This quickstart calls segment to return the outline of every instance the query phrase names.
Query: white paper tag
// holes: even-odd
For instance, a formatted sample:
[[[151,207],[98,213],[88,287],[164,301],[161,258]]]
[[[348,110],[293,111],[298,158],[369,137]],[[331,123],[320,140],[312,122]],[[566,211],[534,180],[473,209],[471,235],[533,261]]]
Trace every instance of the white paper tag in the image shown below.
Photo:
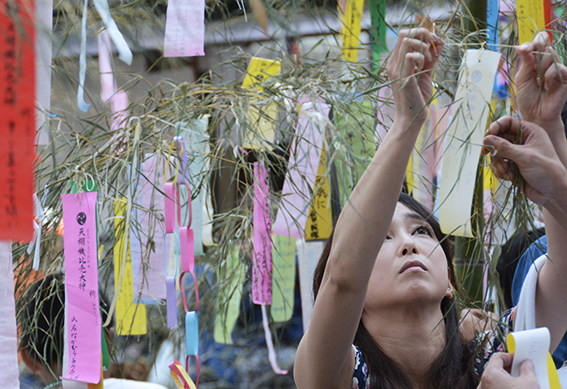
[[[442,230],[445,234],[472,237],[471,218],[471,210],[477,171],[483,139],[490,109],[490,104],[494,82],[501,54],[486,50],[467,50],[462,63],[459,76],[459,83],[455,97],[455,103],[452,120],[449,126],[445,144],[443,159],[443,175],[440,183],[439,200],[440,207],[439,216]]]

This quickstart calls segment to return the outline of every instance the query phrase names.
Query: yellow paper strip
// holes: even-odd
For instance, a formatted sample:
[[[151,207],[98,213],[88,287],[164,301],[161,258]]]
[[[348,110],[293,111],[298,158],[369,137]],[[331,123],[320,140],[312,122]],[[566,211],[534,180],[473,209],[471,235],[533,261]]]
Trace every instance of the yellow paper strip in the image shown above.
[[[250,99],[250,108],[247,113],[248,128],[244,128],[240,136],[241,140],[241,146],[248,149],[272,149],[271,143],[274,141],[275,133],[275,121],[277,113],[277,106],[272,102],[263,101],[258,97],[254,97]],[[254,89],[259,93],[263,91],[263,87],[260,84],[267,79],[272,77],[277,76],[281,73],[281,62],[277,60],[272,60],[256,57],[252,57],[249,64],[246,76],[242,84],[243,88]]]
[[[296,266],[296,238],[273,234],[273,250],[272,254],[273,268],[273,278],[271,316],[275,322],[284,322],[290,320],[292,316],[294,308],[294,297]]]
[[[146,310],[145,305],[139,304],[133,304],[134,298],[134,292],[130,246],[127,250],[127,257],[122,282],[116,304],[116,329],[118,335],[142,335],[147,333]],[[115,199],[115,217],[114,221],[115,233],[114,262],[115,286],[115,291],[118,290],[123,259],[124,245],[126,241],[125,226],[125,219],[124,215],[127,205],[127,198]],[[128,245],[131,243],[128,238]]]
[[[441,227],[444,233],[459,236],[472,237],[471,218],[471,210],[483,136],[486,129],[494,80],[501,54],[487,50],[468,50],[465,55],[461,66],[452,119],[448,129],[445,144],[439,194],[439,215]]]
[[[330,204],[330,187],[327,172],[327,167],[325,151],[325,146],[321,152],[321,157],[313,190],[314,196],[311,203],[305,228],[305,241],[329,239],[332,230],[332,210]]]
[[[233,344],[231,334],[238,318],[240,313],[240,307],[242,294],[242,290],[247,270],[245,266],[239,261],[239,247],[234,247],[228,260],[225,268],[220,268],[218,276],[220,280],[226,282],[226,285],[221,289],[219,301],[227,302],[215,316],[214,333],[214,338],[217,343],[228,344]]]
[[[536,33],[545,29],[545,15],[544,0],[516,0],[517,13],[519,36],[519,42],[520,44],[531,41]]]
[[[343,16],[341,8],[339,6],[339,13],[341,21],[343,21],[341,32],[342,42],[342,54],[344,59],[348,61],[355,62],[357,61],[357,57],[360,41],[359,39],[361,31],[361,26],[364,4],[364,0],[347,0],[346,10]]]

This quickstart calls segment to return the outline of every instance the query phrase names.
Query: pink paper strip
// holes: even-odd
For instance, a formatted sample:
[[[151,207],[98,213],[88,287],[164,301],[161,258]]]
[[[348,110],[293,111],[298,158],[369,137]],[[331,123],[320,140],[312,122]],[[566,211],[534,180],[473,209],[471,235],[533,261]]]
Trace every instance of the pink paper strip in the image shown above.
[[[16,320],[14,289],[14,280],[12,266],[12,245],[11,241],[0,242],[0,301],[3,301],[0,305],[0,379],[3,387],[10,389],[19,389],[20,385],[18,377],[18,335]]]
[[[200,56],[205,55],[204,51],[205,15],[205,0],[169,0],[167,10],[164,49],[164,57],[177,57]]]
[[[135,296],[141,289],[141,302],[145,304],[157,304],[159,299],[166,299],[166,286],[164,268],[164,240],[165,232],[164,225],[157,220],[157,215],[164,212],[164,203],[163,196],[154,186],[160,187],[164,186],[164,170],[163,165],[158,167],[158,156],[150,153],[146,158],[143,169],[144,175],[147,179],[140,177],[142,185],[140,197],[141,208],[137,213],[139,223],[142,229],[140,238],[142,263],[132,266],[138,266],[139,271],[136,277],[137,285]]]
[[[272,290],[272,250],[270,237],[271,235],[271,217],[269,213],[268,200],[269,194],[267,180],[267,173],[263,163],[256,162],[254,165],[254,194],[253,217],[253,243],[254,249],[252,279],[252,295],[253,303],[261,305],[271,304]]]
[[[101,324],[98,289],[98,283],[96,207],[97,196],[96,192],[81,193],[62,195],[64,230],[65,280],[67,331],[69,342],[68,354],[69,362],[65,379],[93,383],[99,383],[101,376]]]
[[[115,130],[119,128],[124,127],[124,123],[128,116],[127,108],[129,103],[128,94],[124,91],[116,91],[116,85],[113,73],[111,49],[111,39],[106,29],[99,33],[98,40],[99,62],[99,67],[101,82],[101,99],[105,102],[110,102],[113,115],[111,129]]]
[[[181,227],[179,230],[180,246],[181,260],[182,268],[182,272],[194,272],[194,232],[192,229],[185,227]]]
[[[320,160],[323,139],[330,105],[320,102],[312,102],[308,99],[300,99],[301,108],[296,134],[290,149],[289,169],[283,188],[283,198],[279,208],[273,230],[275,234],[300,238],[304,235],[303,230],[306,225],[310,202]]]
[[[177,314],[176,291],[176,283],[175,277],[166,277],[167,299],[167,320],[168,328],[173,328],[177,327]]]

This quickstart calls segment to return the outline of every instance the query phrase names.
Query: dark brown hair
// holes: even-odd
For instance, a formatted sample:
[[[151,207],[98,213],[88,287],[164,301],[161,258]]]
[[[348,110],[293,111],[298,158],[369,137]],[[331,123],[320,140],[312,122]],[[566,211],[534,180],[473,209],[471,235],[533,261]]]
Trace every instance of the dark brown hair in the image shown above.
[[[456,307],[452,299],[444,297],[440,307],[444,317],[446,333],[446,345],[435,361],[433,361],[426,380],[426,387],[433,389],[463,389],[476,388],[480,380],[474,369],[474,361],[472,349],[464,343],[459,333],[459,321]],[[385,354],[369,333],[360,319],[358,328],[353,342],[362,352],[367,362],[371,389],[390,389],[411,388],[412,386],[403,366],[401,366]],[[458,289],[454,270],[452,247],[450,240],[441,231],[438,221],[417,201],[407,194],[401,193],[398,201],[425,219],[431,226],[447,258],[451,283],[455,289]],[[315,299],[321,284],[332,246],[333,234],[330,235],[314,273],[313,291]]]

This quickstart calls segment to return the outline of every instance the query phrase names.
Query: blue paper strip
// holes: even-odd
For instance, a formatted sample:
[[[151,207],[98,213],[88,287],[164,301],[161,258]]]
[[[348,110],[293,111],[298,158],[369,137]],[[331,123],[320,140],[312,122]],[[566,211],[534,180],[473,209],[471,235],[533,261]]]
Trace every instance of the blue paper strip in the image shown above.
[[[497,45],[498,43],[498,32],[499,10],[499,0],[488,0],[487,5],[487,41],[491,50],[498,51]]]
[[[81,29],[80,56],[79,61],[80,68],[79,73],[79,85],[77,95],[77,100],[78,106],[83,112],[87,112],[87,111],[91,104],[86,103],[84,99],[84,87],[86,72],[87,63],[86,58],[87,29],[88,0],[84,0],[83,14],[82,18]]]
[[[187,355],[198,355],[199,352],[198,345],[199,334],[197,313],[193,311],[186,313],[186,351]]]

